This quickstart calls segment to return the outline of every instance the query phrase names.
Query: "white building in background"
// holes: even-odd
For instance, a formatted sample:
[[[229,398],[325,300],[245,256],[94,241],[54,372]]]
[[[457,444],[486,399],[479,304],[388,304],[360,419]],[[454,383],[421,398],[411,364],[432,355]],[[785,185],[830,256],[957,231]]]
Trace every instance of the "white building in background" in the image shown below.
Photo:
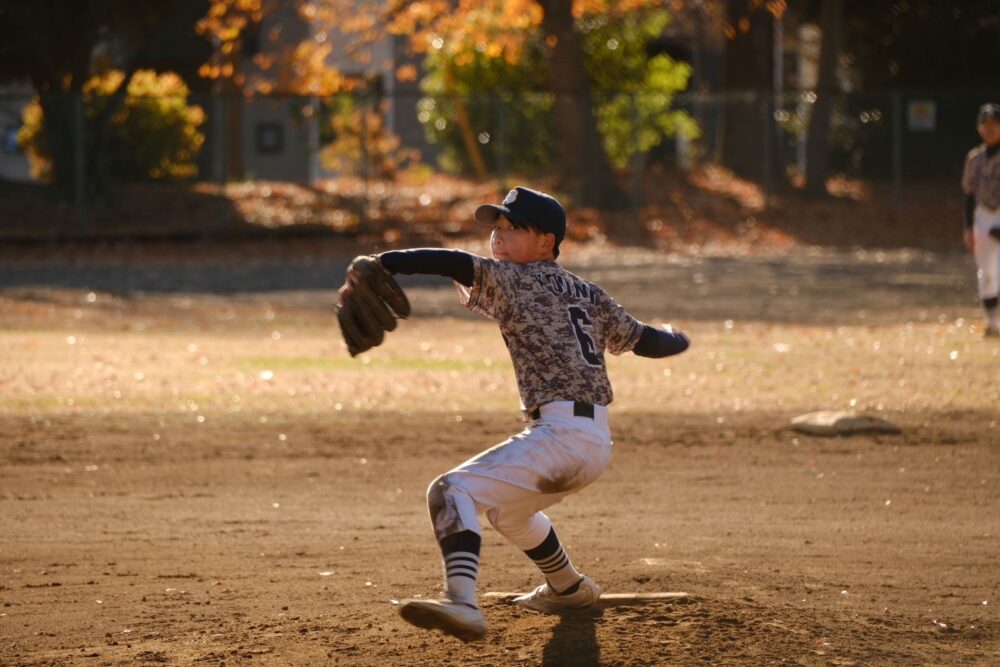
[[[211,174],[205,174],[206,180],[258,179],[310,183],[337,175],[322,169],[319,158],[321,129],[320,100],[303,97],[275,94],[246,98],[235,95],[214,97],[209,110],[208,136],[222,139],[209,142]],[[255,68],[250,59],[258,52],[267,53],[271,44],[280,49],[292,48],[307,38],[321,44],[331,42],[336,47],[326,61],[344,75],[378,82],[380,96],[387,104],[385,128],[401,138],[404,145],[427,150],[425,137],[416,115],[419,90],[417,81],[403,82],[397,80],[397,67],[404,62],[420,64],[407,53],[407,38],[388,35],[348,55],[345,48],[351,39],[325,30],[317,23],[308,23],[298,14],[296,1],[286,1],[280,10],[266,16],[257,30],[245,40],[246,67]],[[267,71],[257,70],[258,76],[268,77]]]

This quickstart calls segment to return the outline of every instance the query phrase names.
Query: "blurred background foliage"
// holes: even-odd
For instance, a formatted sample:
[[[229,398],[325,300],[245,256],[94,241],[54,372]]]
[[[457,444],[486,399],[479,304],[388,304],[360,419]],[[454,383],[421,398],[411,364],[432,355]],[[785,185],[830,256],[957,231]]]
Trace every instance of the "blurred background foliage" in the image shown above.
[[[387,102],[382,100],[371,101],[366,97],[349,94],[341,94],[332,97],[323,104],[324,111],[320,137],[320,160],[325,168],[336,173],[365,177],[388,179],[394,178],[401,170],[420,161],[420,153],[417,149],[402,147],[400,138],[388,129],[385,122]]]
[[[499,189],[514,177],[537,181],[578,207],[629,215],[660,231],[683,221],[651,211],[648,205],[667,195],[661,183],[672,178],[684,190],[703,173],[728,173],[770,207],[774,194],[805,194],[822,201],[878,186],[902,203],[904,178],[918,191],[932,178],[951,188],[966,150],[977,142],[973,120],[977,106],[995,95],[995,42],[1000,29],[996,0],[908,0],[883,4],[854,0],[668,0],[410,0],[401,3],[372,0],[81,0],[52,4],[0,2],[0,80],[17,111],[0,108],[6,157],[17,158],[20,182],[0,174],[0,185],[31,200],[41,188],[29,182],[24,160],[12,138],[17,131],[35,177],[50,185],[42,196],[73,203],[86,230],[89,202],[109,211],[124,194],[114,183],[179,181],[217,188],[227,202],[237,183],[281,181],[314,190],[351,189],[351,178],[362,179],[351,215],[372,225],[370,179],[395,179],[405,189],[409,175]],[[913,108],[929,113],[926,128],[911,123]],[[684,217],[683,191],[668,195]],[[410,219],[385,205],[386,215]],[[323,217],[322,205],[308,215]]]
[[[505,166],[511,170],[532,172],[551,167],[560,160],[560,147],[553,126],[561,120],[553,114],[553,95],[547,90],[551,79],[549,53],[542,30],[535,29],[525,41],[517,61],[487,56],[483,48],[459,56],[440,48],[427,54],[418,116],[431,143],[441,145],[440,166],[451,172],[473,172],[473,149],[479,152],[487,169],[493,171]],[[687,87],[692,67],[665,54],[648,55],[647,44],[661,33],[672,18],[665,10],[646,10],[621,15],[589,14],[576,21],[582,40],[585,67],[591,81],[598,129],[606,152],[614,167],[625,167],[635,151],[646,152],[679,133],[691,139],[698,136],[698,126],[687,112],[671,108],[674,95]],[[470,147],[459,120],[464,112],[475,132],[475,146]],[[503,153],[505,146],[518,146],[517,150]]]
[[[182,180],[197,176],[196,158],[206,138],[198,129],[204,123],[205,115],[202,108],[188,103],[189,89],[183,80],[173,72],[159,74],[151,70],[138,70],[130,80],[123,103],[111,117],[106,167],[108,174],[117,181],[128,182],[147,180]],[[46,139],[44,114],[37,95],[24,110],[24,123],[17,137],[29,158],[32,176],[44,182],[52,180],[52,154]],[[106,108],[125,76],[121,70],[110,70],[89,79],[83,86],[83,115],[90,120],[98,117]],[[93,150],[94,133],[89,133],[84,137],[89,144],[85,149]]]

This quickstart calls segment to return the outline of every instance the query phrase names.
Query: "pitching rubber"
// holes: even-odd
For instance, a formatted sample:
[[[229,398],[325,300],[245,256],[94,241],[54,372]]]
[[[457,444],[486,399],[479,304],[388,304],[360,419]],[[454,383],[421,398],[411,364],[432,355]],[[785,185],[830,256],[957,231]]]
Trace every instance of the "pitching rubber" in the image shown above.
[[[676,602],[680,604],[690,604],[696,601],[693,596],[685,592],[647,592],[645,593],[603,593],[595,606],[604,607],[645,604],[649,602],[666,600]],[[490,591],[482,594],[482,598],[511,602],[523,592],[510,592]]]

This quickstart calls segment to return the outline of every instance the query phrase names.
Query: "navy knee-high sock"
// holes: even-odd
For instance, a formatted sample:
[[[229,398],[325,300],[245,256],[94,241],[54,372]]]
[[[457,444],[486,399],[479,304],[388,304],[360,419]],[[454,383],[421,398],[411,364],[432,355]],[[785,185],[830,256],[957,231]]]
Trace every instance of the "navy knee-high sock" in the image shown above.
[[[477,532],[466,530],[441,538],[440,542],[444,563],[444,572],[447,597],[453,601],[476,605],[476,594],[481,537]]]
[[[575,569],[560,542],[553,527],[546,538],[538,547],[524,551],[531,558],[543,573],[551,588],[559,594],[571,594],[577,590],[582,579],[582,575]]]

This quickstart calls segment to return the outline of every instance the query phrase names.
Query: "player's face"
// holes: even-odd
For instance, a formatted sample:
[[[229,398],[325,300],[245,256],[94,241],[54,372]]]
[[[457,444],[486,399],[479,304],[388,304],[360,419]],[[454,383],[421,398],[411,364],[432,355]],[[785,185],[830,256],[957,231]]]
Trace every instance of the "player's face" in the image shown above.
[[[551,244],[546,237],[552,235],[544,235],[534,229],[517,228],[513,226],[509,220],[501,215],[493,225],[491,237],[491,250],[494,257],[499,260],[521,264],[551,258]]]
[[[985,119],[978,124],[979,133],[984,142],[991,146],[1000,143],[1000,120],[991,117]]]

